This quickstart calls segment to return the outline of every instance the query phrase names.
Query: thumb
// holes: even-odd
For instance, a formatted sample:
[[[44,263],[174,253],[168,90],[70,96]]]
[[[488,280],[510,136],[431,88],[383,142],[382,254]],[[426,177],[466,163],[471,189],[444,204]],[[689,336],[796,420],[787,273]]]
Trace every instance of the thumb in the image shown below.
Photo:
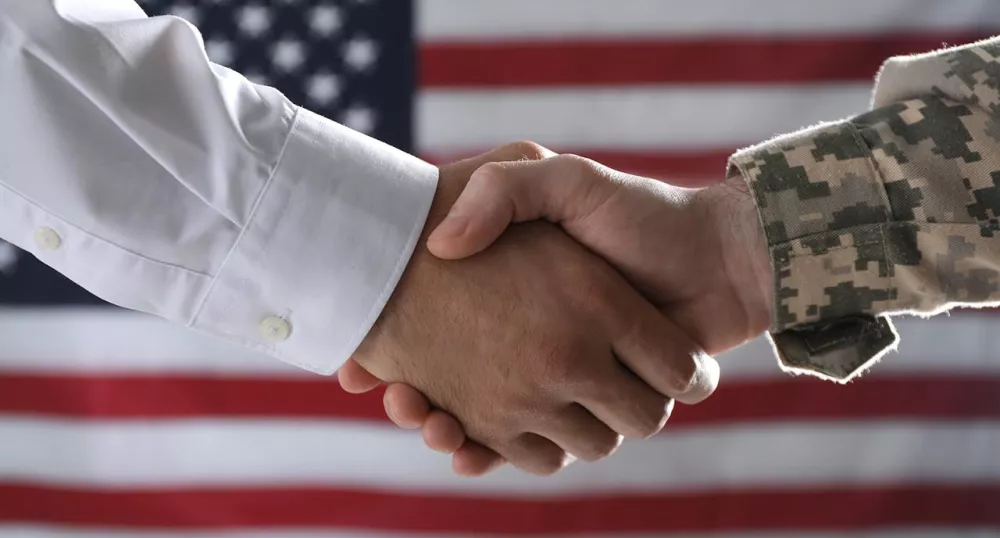
[[[499,238],[510,224],[544,218],[554,222],[559,222],[569,217],[568,211],[575,208],[574,193],[579,192],[578,187],[589,181],[595,181],[577,161],[583,161],[578,157],[565,155],[534,161],[503,162],[486,164],[473,173],[467,185],[447,216],[428,237],[428,250],[441,259],[458,259],[465,258],[484,250]]]

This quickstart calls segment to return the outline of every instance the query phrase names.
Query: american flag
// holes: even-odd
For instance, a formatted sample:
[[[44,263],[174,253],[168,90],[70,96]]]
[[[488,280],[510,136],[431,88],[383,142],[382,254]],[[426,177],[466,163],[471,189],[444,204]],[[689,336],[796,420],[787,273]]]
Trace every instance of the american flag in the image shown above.
[[[904,343],[870,375],[845,387],[780,373],[763,340],[723,356],[723,383],[715,398],[700,406],[678,408],[664,433],[651,441],[627,443],[614,457],[594,465],[577,464],[555,478],[539,479],[508,469],[482,480],[459,479],[450,473],[449,458],[425,450],[418,433],[397,430],[384,419],[379,393],[357,398],[341,393],[336,383],[157,320],[108,307],[33,260],[3,245],[0,255],[0,538],[469,537],[473,536],[704,537],[1000,537],[1000,317],[982,312],[899,323]],[[180,0],[143,2],[149,14],[176,13],[201,28],[210,58],[279,89],[300,104],[435,162],[466,155],[512,140],[530,138],[560,151],[584,154],[616,167],[667,179],[718,176],[733,149],[820,120],[835,119],[867,109],[873,76],[884,57],[969,41],[1000,29],[1000,3],[993,0],[697,0]]]

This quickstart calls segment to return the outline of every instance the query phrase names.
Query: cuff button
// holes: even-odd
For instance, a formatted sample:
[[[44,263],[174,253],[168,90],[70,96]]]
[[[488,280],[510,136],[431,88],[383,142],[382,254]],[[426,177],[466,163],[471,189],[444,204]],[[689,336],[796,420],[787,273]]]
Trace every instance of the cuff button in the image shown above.
[[[264,319],[261,323],[259,328],[262,337],[266,340],[272,342],[280,342],[288,339],[291,332],[291,326],[287,321],[281,318],[272,316]]]
[[[34,236],[35,241],[38,248],[43,251],[54,251],[59,249],[62,245],[62,240],[58,233],[51,228],[45,227],[36,230]]]

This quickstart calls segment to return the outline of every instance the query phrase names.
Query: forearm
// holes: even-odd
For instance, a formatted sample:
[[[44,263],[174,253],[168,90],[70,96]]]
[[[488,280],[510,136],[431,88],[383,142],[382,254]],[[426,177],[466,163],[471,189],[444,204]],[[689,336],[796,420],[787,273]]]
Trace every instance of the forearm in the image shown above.
[[[419,237],[436,185],[435,167],[295,106],[275,89],[253,84],[238,74],[208,62],[199,32],[185,21],[170,17],[147,18],[133,1],[71,2],[0,0],[0,116],[5,118],[0,159],[0,236],[28,251],[95,294],[121,306],[147,312],[237,342],[317,372],[330,373],[352,353],[387,301]]]
[[[898,340],[886,316],[909,312],[931,314],[962,304],[984,305],[999,301],[1000,242],[996,241],[1000,150],[992,132],[993,116],[988,81],[995,60],[983,61],[984,48],[958,50],[889,64],[880,84],[894,89],[878,91],[877,108],[867,114],[787,135],[735,155],[730,170],[743,176],[753,190],[774,271],[774,314],[770,328],[785,366],[843,380],[857,374]]]

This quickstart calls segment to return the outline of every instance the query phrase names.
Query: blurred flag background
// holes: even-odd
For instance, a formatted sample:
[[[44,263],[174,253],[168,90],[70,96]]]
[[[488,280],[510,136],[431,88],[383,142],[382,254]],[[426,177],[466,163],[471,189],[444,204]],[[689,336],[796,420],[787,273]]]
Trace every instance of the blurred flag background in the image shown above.
[[[615,457],[595,465],[577,464],[558,477],[540,480],[508,469],[483,480],[458,479],[450,471],[449,459],[424,449],[419,434],[397,430],[384,419],[379,394],[350,398],[335,383],[148,317],[106,306],[35,261],[2,243],[0,266],[0,538],[469,537],[473,536],[594,537],[1000,537],[1000,317],[988,312],[964,312],[930,321],[903,320],[901,352],[887,356],[872,374],[845,387],[782,374],[763,340],[722,357],[723,383],[715,398],[697,408],[679,407],[663,434],[648,442],[628,442]],[[866,110],[873,77],[884,57],[956,44],[1000,32],[1000,3],[992,0],[688,0],[147,0],[147,12],[179,14],[201,28],[211,59],[282,90],[300,104],[435,162],[466,156],[512,140],[532,139],[559,151],[581,153],[616,167],[669,180],[720,177],[732,150],[817,121],[835,119]]]

